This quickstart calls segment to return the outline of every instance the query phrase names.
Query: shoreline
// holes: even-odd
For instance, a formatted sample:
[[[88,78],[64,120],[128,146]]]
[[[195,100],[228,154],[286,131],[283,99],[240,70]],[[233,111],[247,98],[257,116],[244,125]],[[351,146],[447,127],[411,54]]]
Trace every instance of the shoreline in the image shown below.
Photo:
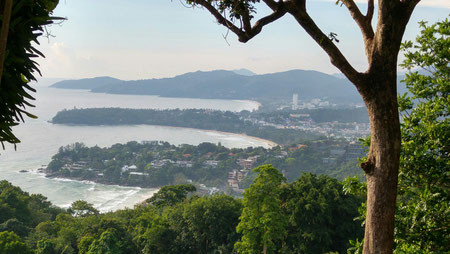
[[[46,86],[42,86],[42,87],[54,89],[79,91],[88,93],[99,94],[111,95],[128,96],[144,96],[173,99],[172,98],[176,99],[199,100],[205,100],[226,101],[230,101],[243,102],[248,103],[248,102],[256,104],[257,107],[250,110],[258,110],[262,105],[261,103],[253,99],[233,99],[217,98],[213,98],[191,97],[180,97],[168,96],[164,96],[153,94],[134,94],[120,93],[102,92],[92,91],[92,88],[84,89],[73,88],[55,87],[51,86],[53,85],[50,85]],[[238,111],[232,110],[229,111],[235,112],[239,112],[245,110],[249,110],[247,109],[242,109]],[[205,109],[209,109],[207,108],[202,108]]]
[[[266,144],[269,148],[273,148],[274,147],[279,146],[279,144],[273,141],[266,139],[258,137],[248,135],[244,133],[236,133],[223,131],[207,129],[194,128],[177,126],[160,125],[140,124],[136,124],[110,125],[99,125],[77,124],[73,124],[55,123],[48,121],[50,123],[55,125],[72,126],[82,126],[99,127],[106,126],[110,127],[129,126],[151,126],[168,128],[183,129],[188,129],[198,131],[214,132],[216,133],[229,135],[236,136],[241,136],[259,141]]]
[[[69,184],[79,186],[84,186],[80,188],[85,192],[84,197],[78,197],[72,201],[69,197],[68,202],[57,200],[48,199],[51,203],[57,207],[66,208],[74,201],[79,200],[85,200],[91,203],[103,213],[134,207],[134,206],[142,203],[159,191],[161,187],[146,187],[109,183],[93,180],[85,180],[74,177],[72,178],[46,172],[42,167],[35,167],[37,168],[27,170],[24,172],[16,171],[20,174],[38,175],[41,178],[47,179],[52,184],[58,186]],[[105,194],[110,195],[111,191],[114,193],[112,197],[106,199],[97,197]],[[38,192],[48,197],[47,193]],[[31,193],[35,193],[32,190]]]

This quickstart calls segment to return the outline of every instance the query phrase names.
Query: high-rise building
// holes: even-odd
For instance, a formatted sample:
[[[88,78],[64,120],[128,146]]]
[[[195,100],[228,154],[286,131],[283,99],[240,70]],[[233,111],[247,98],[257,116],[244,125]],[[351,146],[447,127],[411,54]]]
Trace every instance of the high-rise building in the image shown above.
[[[292,105],[292,110],[294,110],[298,109],[298,94],[296,93],[293,94]]]

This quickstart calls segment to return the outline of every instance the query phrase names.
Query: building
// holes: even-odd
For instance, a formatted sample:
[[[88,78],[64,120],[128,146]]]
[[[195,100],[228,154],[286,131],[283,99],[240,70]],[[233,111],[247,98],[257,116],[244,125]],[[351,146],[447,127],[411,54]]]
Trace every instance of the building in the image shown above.
[[[175,165],[181,167],[191,168],[193,165],[191,161],[175,161]]]
[[[159,142],[155,140],[144,140],[140,142],[142,143],[140,144],[145,145],[151,145],[155,146],[158,145]]]
[[[293,94],[292,103],[292,110],[297,110],[298,108],[298,94],[296,93]]]
[[[220,161],[212,160],[206,160],[203,164],[204,166],[216,168],[219,162]]]
[[[155,160],[151,162],[151,167],[158,168],[160,168],[168,164],[170,164],[175,163],[171,160],[167,159],[162,159],[164,160]]]

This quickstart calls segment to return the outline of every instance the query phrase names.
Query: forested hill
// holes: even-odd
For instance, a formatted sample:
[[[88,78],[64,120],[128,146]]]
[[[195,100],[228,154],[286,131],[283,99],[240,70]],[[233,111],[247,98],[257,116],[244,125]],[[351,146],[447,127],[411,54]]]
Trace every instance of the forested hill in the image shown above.
[[[110,77],[97,77],[95,78],[90,78],[74,80],[65,80],[54,83],[51,87],[69,89],[92,89],[103,86],[122,82],[124,81],[122,80]]]
[[[55,84],[54,87],[63,88],[74,88],[74,84],[84,89],[89,88],[94,92],[118,94],[157,95],[165,97],[176,97],[222,99],[285,99],[292,98],[292,93],[298,93],[300,99],[306,100],[316,98],[327,98],[331,101],[358,101],[360,100],[356,90],[347,80],[338,78],[321,72],[304,70],[294,70],[276,73],[250,76],[244,75],[240,75],[233,71],[218,70],[206,72],[200,71],[179,75],[172,78],[152,79],[129,81],[100,82],[100,84],[93,79],[88,79],[73,81],[69,84],[64,81]]]
[[[242,116],[232,112],[227,112],[207,110],[202,109],[168,110],[140,109],[106,108],[89,108],[85,109],[77,109],[65,110],[58,112],[51,123],[60,124],[99,125],[127,125],[140,124],[157,125],[192,128],[221,131],[236,133],[243,133],[252,136],[267,139],[279,144],[289,144],[317,138],[319,134],[306,131],[290,129],[278,129],[272,126],[259,126],[248,120],[242,118]]]

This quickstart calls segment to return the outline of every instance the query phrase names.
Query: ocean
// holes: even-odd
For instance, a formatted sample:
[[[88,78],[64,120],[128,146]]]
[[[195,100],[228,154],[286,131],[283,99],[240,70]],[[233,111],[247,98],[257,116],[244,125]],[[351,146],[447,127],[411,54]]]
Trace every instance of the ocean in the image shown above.
[[[158,140],[166,141],[173,144],[198,144],[202,142],[220,143],[227,147],[240,147],[257,146],[270,147],[272,143],[243,135],[185,128],[143,125],[117,126],[75,126],[55,125],[49,122],[58,111],[65,109],[79,108],[106,107],[167,109],[199,108],[234,111],[253,110],[260,105],[253,101],[174,98],[163,98],[155,96],[116,95],[92,93],[85,90],[74,90],[58,89],[41,86],[37,86],[35,108],[29,108],[28,111],[38,116],[38,119],[28,119],[12,130],[22,142],[17,145],[17,151],[12,145],[7,145],[5,150],[0,150],[0,179],[9,181],[30,193],[40,193],[47,197],[53,204],[63,207],[69,207],[71,203],[77,200],[85,200],[91,203],[102,212],[106,212],[133,206],[151,196],[158,189],[152,189],[99,184],[86,181],[79,181],[64,179],[50,179],[37,172],[38,168],[43,167],[51,161],[51,157],[58,151],[59,147],[76,142],[82,142],[89,146],[97,145],[101,147],[110,146],[116,143],[125,143],[129,141]],[[29,172],[20,173],[21,169]]]

